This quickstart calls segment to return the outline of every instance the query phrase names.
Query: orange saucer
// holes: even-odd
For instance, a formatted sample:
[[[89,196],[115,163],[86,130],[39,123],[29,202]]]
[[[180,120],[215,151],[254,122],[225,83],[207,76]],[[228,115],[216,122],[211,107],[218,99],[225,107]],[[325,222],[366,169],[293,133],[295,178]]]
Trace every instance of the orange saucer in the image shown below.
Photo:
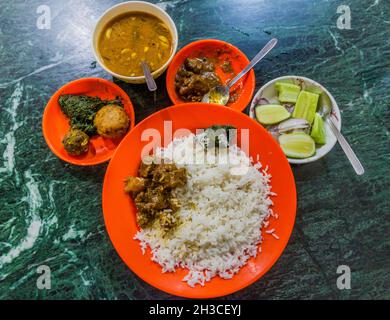
[[[176,54],[169,67],[167,72],[166,85],[169,96],[174,105],[187,102],[181,99],[175,90],[175,78],[179,69],[184,62],[186,58],[196,58],[205,57],[211,59],[213,61],[217,60],[221,62],[224,61],[229,60],[235,75],[223,72],[220,66],[216,65],[215,73],[220,77],[221,81],[225,84],[246,67],[250,62],[244,53],[236,47],[229,43],[220,40],[210,39],[206,39],[193,42],[184,47]],[[231,90],[231,93],[236,92],[238,96],[235,102],[229,103],[226,106],[239,111],[243,111],[251,101],[255,88],[255,75],[253,69],[240,80],[237,83]]]
[[[56,156],[65,161],[72,164],[82,166],[88,166],[100,164],[110,160],[116,149],[122,139],[116,140],[109,139],[97,136],[90,139],[90,144],[89,151],[85,154],[81,156],[72,156],[67,153],[62,144],[63,137],[69,130],[69,119],[62,113],[57,99],[64,94],[71,94],[91,96],[106,100],[111,100],[119,97],[122,101],[124,108],[128,115],[131,121],[130,130],[134,127],[135,117],[133,106],[127,94],[117,85],[107,80],[98,78],[83,78],[71,82],[65,85],[54,94],[48,103],[45,109],[42,122],[43,135],[49,147]]]

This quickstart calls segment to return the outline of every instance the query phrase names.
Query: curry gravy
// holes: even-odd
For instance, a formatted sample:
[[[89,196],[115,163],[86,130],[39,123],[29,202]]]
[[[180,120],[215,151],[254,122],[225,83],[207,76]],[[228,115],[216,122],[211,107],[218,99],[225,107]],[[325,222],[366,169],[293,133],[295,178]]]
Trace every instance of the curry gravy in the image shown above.
[[[152,15],[140,12],[131,12],[119,16],[112,20],[104,28],[99,40],[98,49],[106,67],[116,73],[125,76],[143,76],[141,63],[144,59],[148,63],[152,72],[157,70],[167,62],[172,52],[172,36],[167,26],[158,18]]]

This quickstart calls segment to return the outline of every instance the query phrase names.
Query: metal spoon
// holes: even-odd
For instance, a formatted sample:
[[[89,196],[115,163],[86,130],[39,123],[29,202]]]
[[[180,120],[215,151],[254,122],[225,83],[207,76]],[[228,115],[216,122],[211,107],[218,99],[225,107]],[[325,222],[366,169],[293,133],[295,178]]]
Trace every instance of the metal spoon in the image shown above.
[[[340,145],[347,157],[354,169],[357,175],[363,175],[365,172],[364,168],[354,152],[351,147],[347,141],[338,129],[335,122],[332,117],[331,113],[332,107],[332,103],[329,97],[326,93],[322,93],[320,97],[319,104],[319,114],[323,117],[330,127],[331,130],[336,137]]]
[[[146,81],[149,91],[153,92],[157,90],[157,86],[155,81],[150,70],[149,66],[146,61],[142,61],[141,64]]]
[[[209,103],[215,103],[225,105],[228,103],[230,96],[230,89],[246,74],[259,62],[274,48],[278,41],[278,40],[274,38],[268,42],[265,46],[255,57],[248,65],[245,69],[241,71],[238,75],[225,86],[218,86],[212,89],[203,97],[202,102]]]

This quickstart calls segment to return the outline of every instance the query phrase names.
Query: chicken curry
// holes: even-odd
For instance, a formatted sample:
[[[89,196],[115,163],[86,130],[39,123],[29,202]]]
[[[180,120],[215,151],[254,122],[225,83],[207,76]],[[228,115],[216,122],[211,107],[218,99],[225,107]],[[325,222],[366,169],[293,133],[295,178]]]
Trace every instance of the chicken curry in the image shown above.
[[[161,229],[167,232],[176,227],[179,222],[175,214],[180,208],[180,204],[173,191],[177,188],[186,186],[187,180],[187,168],[178,168],[174,163],[154,163],[152,158],[148,157],[147,161],[143,160],[139,169],[139,177],[128,177],[125,182],[125,192],[130,193],[137,207],[137,222],[141,228],[151,227],[155,222],[160,225]]]
[[[187,58],[178,71],[175,80],[175,88],[180,97],[185,101],[194,102],[200,102],[205,94],[215,87],[222,84],[221,80],[215,72],[215,67],[212,61],[207,58],[203,57],[201,58]]]

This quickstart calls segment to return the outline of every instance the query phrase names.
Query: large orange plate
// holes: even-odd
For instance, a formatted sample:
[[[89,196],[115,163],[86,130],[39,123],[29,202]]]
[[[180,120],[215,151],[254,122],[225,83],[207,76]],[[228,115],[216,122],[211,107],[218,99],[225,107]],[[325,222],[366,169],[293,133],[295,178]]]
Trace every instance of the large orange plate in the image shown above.
[[[225,84],[231,80],[249,64],[249,60],[243,52],[231,44],[220,40],[212,39],[205,39],[190,43],[179,51],[172,60],[167,72],[166,85],[169,96],[174,105],[186,102],[177,94],[175,87],[175,78],[179,69],[184,62],[186,58],[196,58],[205,57],[210,58],[213,62],[217,59],[219,63],[214,63],[216,68],[215,72],[220,77],[221,81]],[[243,111],[251,101],[255,88],[255,74],[253,69],[235,84],[231,90],[231,94],[236,91],[238,97],[235,102],[229,102],[226,106],[239,111]],[[224,73],[220,67],[220,63],[228,59],[231,63],[234,74]]]
[[[253,283],[266,273],[279,258],[287,244],[294,225],[296,209],[296,189],[293,175],[287,159],[277,143],[262,126],[247,116],[231,109],[215,105],[198,103],[189,103],[168,108],[152,115],[136,126],[122,141],[110,163],[105,177],[103,191],[103,210],[106,227],[114,247],[128,267],[145,281],[159,289],[174,295],[191,298],[207,298],[218,297],[233,293]],[[185,269],[172,273],[163,274],[159,265],[151,261],[149,250],[143,256],[138,241],[132,239],[138,230],[136,222],[136,209],[130,197],[123,191],[125,178],[130,175],[136,175],[141,159],[141,149],[151,141],[141,141],[142,133],[149,129],[157,130],[163,137],[164,127],[164,121],[172,121],[173,131],[184,128],[192,130],[204,128],[217,124],[230,124],[239,129],[249,129],[250,155],[256,159],[258,154],[263,166],[269,166],[269,171],[272,175],[272,190],[278,194],[274,199],[274,211],[279,215],[278,219],[271,218],[270,227],[274,228],[281,239],[277,240],[269,234],[264,234],[264,241],[262,245],[262,252],[256,258],[252,258],[231,280],[225,280],[215,277],[203,287],[198,286],[191,288],[182,280],[186,273]],[[165,145],[171,141],[164,141]]]
[[[83,78],[70,82],[61,88],[52,96],[45,109],[42,122],[43,135],[49,147],[56,156],[65,161],[72,164],[82,166],[88,166],[100,164],[110,160],[121,139],[109,139],[99,136],[91,137],[90,142],[89,151],[85,154],[81,156],[72,156],[67,153],[62,144],[63,137],[69,130],[69,120],[61,111],[58,101],[59,96],[65,94],[85,95],[89,96],[98,97],[104,100],[111,100],[117,97],[121,98],[125,110],[131,120],[130,129],[134,127],[135,117],[133,106],[127,94],[117,85],[107,80],[98,78]]]

